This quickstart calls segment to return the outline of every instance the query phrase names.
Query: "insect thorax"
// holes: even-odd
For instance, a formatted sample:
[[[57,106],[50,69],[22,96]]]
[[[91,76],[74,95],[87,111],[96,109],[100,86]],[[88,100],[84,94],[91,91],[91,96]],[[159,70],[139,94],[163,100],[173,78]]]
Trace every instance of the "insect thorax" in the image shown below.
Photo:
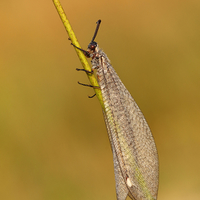
[[[110,61],[105,53],[100,49],[99,49],[97,50],[93,53],[93,54],[91,62],[93,70],[94,69],[102,68],[104,67],[108,67],[110,65]]]

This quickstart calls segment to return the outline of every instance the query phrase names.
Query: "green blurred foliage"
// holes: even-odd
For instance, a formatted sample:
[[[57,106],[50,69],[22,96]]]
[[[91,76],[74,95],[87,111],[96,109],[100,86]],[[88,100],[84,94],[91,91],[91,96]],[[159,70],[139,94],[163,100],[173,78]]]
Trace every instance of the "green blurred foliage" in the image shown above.
[[[5,200],[17,199],[42,200],[61,200],[116,199],[112,156],[100,106],[96,98],[88,100],[87,95],[93,95],[93,89],[78,86],[77,81],[88,83],[86,75],[74,69],[81,66],[52,2],[53,1],[1,1],[0,12],[1,29],[0,34],[0,135],[0,199]],[[158,199],[167,200],[200,199],[200,161],[200,128],[199,124],[200,114],[200,24],[200,1],[195,0],[175,1],[129,1],[75,1],[61,1],[69,19],[82,47],[86,48],[92,37],[95,27],[95,22],[101,18],[102,23],[96,40],[101,48],[106,52],[118,74],[142,110],[150,126],[158,148],[160,163],[160,183]]]

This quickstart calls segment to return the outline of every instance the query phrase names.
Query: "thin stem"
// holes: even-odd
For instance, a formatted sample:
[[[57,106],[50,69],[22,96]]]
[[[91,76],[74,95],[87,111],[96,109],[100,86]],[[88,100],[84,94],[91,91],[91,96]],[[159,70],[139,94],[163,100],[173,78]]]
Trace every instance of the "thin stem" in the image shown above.
[[[65,13],[59,1],[60,0],[53,0],[53,2],[62,21],[71,41],[76,47],[81,48],[81,47],[70,24],[68,19],[67,18]],[[91,71],[91,68],[85,56],[82,51],[78,50],[80,49],[75,48],[75,50],[78,56],[83,67],[86,71]],[[101,90],[96,88],[94,88],[96,95],[100,102],[101,106],[103,109],[104,111],[104,105],[102,97]],[[97,81],[94,75],[95,74],[87,74],[88,77],[91,84],[91,85],[95,86],[99,86]]]

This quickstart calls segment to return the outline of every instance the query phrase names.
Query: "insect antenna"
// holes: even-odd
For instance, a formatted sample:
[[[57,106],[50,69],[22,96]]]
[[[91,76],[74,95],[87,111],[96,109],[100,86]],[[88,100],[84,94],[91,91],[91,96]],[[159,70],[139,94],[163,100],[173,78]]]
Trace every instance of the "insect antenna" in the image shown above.
[[[101,21],[102,20],[99,20],[96,22],[97,24],[94,35],[91,41],[92,43],[96,37],[98,31]]]

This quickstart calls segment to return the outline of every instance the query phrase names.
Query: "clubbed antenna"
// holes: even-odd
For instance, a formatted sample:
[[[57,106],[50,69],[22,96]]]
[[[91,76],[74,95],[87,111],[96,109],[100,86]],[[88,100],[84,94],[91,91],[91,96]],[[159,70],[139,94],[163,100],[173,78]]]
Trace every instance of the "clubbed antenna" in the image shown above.
[[[99,20],[95,23],[97,23],[96,29],[93,37],[91,41],[92,43],[96,37],[98,31],[101,21],[102,20]]]

